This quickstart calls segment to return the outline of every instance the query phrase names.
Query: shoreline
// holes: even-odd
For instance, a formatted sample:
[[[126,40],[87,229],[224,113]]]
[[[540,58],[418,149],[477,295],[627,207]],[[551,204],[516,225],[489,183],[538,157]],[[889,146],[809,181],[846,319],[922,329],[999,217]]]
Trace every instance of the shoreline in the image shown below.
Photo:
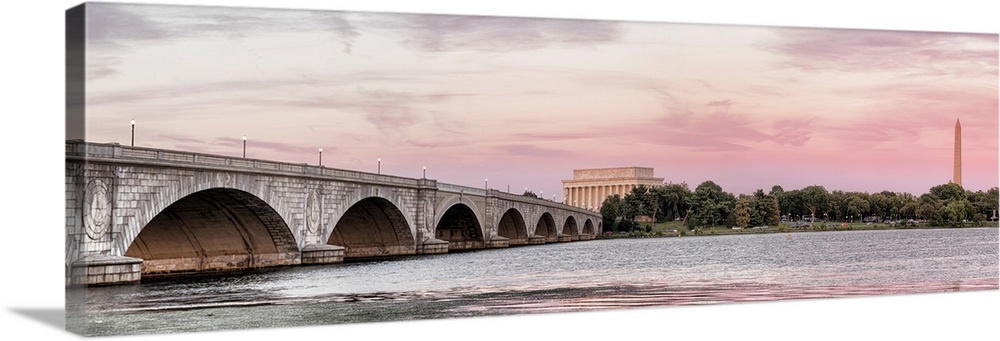
[[[635,232],[625,233],[618,233],[609,235],[601,234],[596,236],[594,240],[621,239],[662,238],[701,237],[735,235],[797,233],[826,232],[864,231],[879,230],[916,230],[949,229],[988,228],[999,229],[1000,225],[984,226],[964,226],[958,227],[936,226],[915,226],[899,227],[868,225],[863,226],[833,227],[790,228],[786,227],[751,228],[737,229],[739,230],[720,228],[709,228],[705,231],[694,233],[670,232],[661,233],[647,232],[639,233]]]

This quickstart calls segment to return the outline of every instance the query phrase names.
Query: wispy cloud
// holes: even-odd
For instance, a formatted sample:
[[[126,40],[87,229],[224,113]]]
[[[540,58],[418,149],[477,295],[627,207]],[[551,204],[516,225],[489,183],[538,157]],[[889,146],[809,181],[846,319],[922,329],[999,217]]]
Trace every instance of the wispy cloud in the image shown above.
[[[712,101],[707,103],[706,106],[713,107],[717,107],[719,106],[724,107],[728,107],[732,105],[734,101],[729,100],[726,100],[722,101]]]
[[[137,4],[124,4],[90,3],[88,7],[87,40],[93,44],[108,44],[117,42],[124,45],[140,41],[187,39],[195,37],[218,36],[237,39],[256,34],[282,32],[332,32],[349,51],[353,40],[361,34],[350,19],[351,13],[332,11],[308,11],[221,7],[192,7]]]
[[[248,143],[248,150],[264,150],[273,152],[278,155],[297,154],[301,154],[310,155],[317,152],[317,149],[310,147],[304,147],[285,143],[266,141],[254,140]],[[242,138],[234,138],[224,137],[213,139],[212,144],[216,146],[233,147],[234,149],[241,148],[243,144]],[[334,152],[336,148],[327,148],[327,151]]]
[[[502,17],[433,15],[407,16],[400,22],[387,23],[386,27],[393,27],[406,37],[402,43],[422,51],[430,52],[451,51],[479,51],[502,52],[540,49],[553,46],[586,46],[615,41],[621,34],[618,23],[607,21],[579,20],[561,20]]]
[[[935,75],[961,73],[969,73],[995,76],[997,72],[997,34],[967,34],[865,30],[848,30],[775,28],[774,32],[780,37],[772,44],[764,48],[784,55],[788,58],[781,65],[807,70],[827,70],[853,72],[888,71],[909,74]]]
[[[87,3],[88,19],[86,37],[88,44],[96,50],[115,51],[138,48],[151,44],[163,44],[174,41],[193,40],[208,37],[222,37],[232,41],[240,41],[252,36],[286,32],[312,33],[317,32],[328,32],[332,37],[330,43],[341,44],[343,53],[352,53],[354,40],[360,36],[360,32],[350,19],[351,13],[331,11],[307,11],[220,7],[192,7],[134,4]],[[90,76],[95,78],[114,73],[115,60],[105,60],[100,66],[90,68]],[[254,54],[253,50],[244,52]]]
[[[159,20],[151,19],[135,11],[133,7],[125,5],[114,5],[98,3],[91,3],[86,6],[88,20],[86,24],[86,36],[88,43],[100,48],[119,47],[132,41],[154,40],[162,39],[171,35],[168,29],[161,24]]]
[[[499,157],[520,158],[541,159],[548,160],[565,158],[575,156],[576,152],[560,149],[546,148],[533,144],[509,144],[492,147],[492,149]]]
[[[778,119],[773,124],[772,132],[770,140],[781,145],[802,146],[811,139],[812,131],[812,119],[800,118],[792,119]]]

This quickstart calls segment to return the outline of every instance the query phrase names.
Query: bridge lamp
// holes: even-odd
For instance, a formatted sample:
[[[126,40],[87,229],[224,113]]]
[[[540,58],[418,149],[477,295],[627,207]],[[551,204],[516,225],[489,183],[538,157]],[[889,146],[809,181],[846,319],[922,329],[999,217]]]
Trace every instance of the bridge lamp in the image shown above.
[[[244,135],[242,136],[243,144],[243,158],[247,157],[246,156],[246,145],[247,139],[246,135]]]
[[[134,146],[135,125],[135,122],[134,118],[130,120],[131,128],[131,139],[130,146]]]
[[[424,166],[423,169],[423,178],[426,179],[426,166]]]
[[[379,157],[377,160],[377,174],[380,174],[380,166],[381,160]]]
[[[322,167],[322,155],[323,149],[321,148],[318,149],[319,153],[319,166]]]
[[[485,184],[484,189],[488,190],[488,179],[486,179],[484,180]]]

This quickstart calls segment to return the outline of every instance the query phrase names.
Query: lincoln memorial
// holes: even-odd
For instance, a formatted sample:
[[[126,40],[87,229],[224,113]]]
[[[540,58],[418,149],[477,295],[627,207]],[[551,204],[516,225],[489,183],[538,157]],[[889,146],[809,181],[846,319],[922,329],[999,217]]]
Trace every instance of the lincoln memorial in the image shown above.
[[[662,186],[664,179],[653,177],[653,168],[639,167],[623,167],[617,168],[583,169],[573,170],[573,180],[563,180],[565,204],[592,210],[598,211],[605,198],[617,194],[623,196],[639,185],[644,185],[648,187],[655,187]]]

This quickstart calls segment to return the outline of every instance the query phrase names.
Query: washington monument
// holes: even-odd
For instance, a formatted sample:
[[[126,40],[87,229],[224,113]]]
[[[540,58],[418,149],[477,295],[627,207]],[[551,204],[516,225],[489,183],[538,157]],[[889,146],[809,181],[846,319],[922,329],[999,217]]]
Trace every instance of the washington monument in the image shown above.
[[[956,119],[955,131],[954,146],[954,169],[953,182],[961,186],[962,182],[961,159],[961,129],[960,120]]]

